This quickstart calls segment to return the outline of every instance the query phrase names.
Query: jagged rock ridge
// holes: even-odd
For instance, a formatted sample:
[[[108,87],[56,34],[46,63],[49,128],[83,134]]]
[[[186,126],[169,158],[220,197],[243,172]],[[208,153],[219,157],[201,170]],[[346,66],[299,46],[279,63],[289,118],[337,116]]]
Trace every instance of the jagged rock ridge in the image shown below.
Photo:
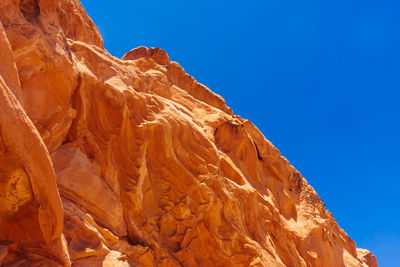
[[[222,99],[189,75],[161,49],[140,47],[127,53],[121,60],[111,56],[104,48],[100,33],[77,0],[1,0],[0,8],[0,266],[201,266],[377,266],[375,257],[368,251],[356,248],[355,244],[337,224],[314,190],[252,123],[234,115]]]

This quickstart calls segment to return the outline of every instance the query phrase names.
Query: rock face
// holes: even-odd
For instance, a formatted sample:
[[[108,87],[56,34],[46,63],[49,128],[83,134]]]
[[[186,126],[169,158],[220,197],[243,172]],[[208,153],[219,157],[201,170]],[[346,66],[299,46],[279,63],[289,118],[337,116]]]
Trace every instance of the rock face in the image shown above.
[[[368,251],[356,248],[355,244],[337,224],[314,190],[252,123],[237,116],[226,106],[224,100],[190,76],[161,49],[141,47],[128,52],[121,60],[111,56],[104,48],[100,34],[77,0],[0,0],[0,266],[326,266],[378,266],[375,257]]]

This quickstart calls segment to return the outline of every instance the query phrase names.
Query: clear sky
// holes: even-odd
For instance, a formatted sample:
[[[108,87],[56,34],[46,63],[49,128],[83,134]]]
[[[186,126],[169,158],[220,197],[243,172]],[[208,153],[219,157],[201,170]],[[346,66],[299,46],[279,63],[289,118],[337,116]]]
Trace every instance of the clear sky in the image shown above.
[[[167,51],[171,59],[180,63],[188,73],[223,97],[235,113],[251,120],[281,152],[303,175],[319,194],[340,225],[360,247],[367,248],[377,255],[380,267],[400,266],[400,76],[400,0],[340,0],[332,1],[302,0],[270,0],[222,1],[210,0],[194,1],[164,0],[142,1],[122,0],[113,2],[102,0],[95,1],[83,0],[83,4],[103,35],[106,49],[114,56],[121,57],[124,53],[137,46],[160,47]]]

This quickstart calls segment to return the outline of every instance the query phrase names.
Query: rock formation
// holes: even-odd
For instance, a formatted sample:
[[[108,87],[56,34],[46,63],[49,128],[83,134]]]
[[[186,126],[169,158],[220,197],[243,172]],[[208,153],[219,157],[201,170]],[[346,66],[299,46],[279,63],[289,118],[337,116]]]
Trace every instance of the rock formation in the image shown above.
[[[102,36],[77,0],[0,0],[0,262],[3,266],[378,266],[375,257],[368,251],[356,248],[355,244],[339,226],[311,186],[250,121],[235,116],[222,99],[189,75],[161,49],[140,47],[129,52],[120,60],[112,56],[103,48]]]

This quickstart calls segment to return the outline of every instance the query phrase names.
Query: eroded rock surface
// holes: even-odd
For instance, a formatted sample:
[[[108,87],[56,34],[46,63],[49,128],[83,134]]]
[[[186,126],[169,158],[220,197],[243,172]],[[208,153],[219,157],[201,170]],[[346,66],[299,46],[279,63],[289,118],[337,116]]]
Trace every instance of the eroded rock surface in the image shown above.
[[[267,266],[378,266],[374,255],[365,250],[357,249],[355,244],[337,224],[314,190],[252,123],[234,115],[222,99],[189,75],[161,49],[141,47],[128,52],[120,61],[104,50],[100,34],[77,0],[1,0],[0,8],[0,266]]]

